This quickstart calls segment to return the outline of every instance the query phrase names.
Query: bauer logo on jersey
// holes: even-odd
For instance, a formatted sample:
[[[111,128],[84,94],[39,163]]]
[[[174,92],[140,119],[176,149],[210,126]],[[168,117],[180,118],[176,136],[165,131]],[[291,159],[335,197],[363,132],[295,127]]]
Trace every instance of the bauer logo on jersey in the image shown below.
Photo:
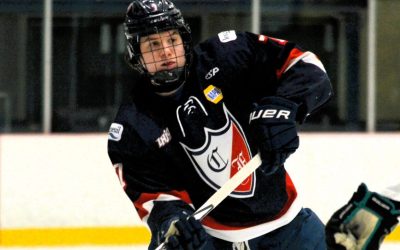
[[[229,30],[231,31],[224,31],[219,33],[218,35],[219,39],[222,43],[226,43],[237,39],[237,36],[235,31],[233,30]]]
[[[221,112],[225,117],[226,121],[219,129],[211,129],[206,127],[202,127],[203,132],[187,134],[185,140],[186,144],[179,142],[191,161],[197,173],[205,183],[215,190],[218,190],[229,179],[239,171],[251,158],[250,150],[242,129],[239,124],[223,104],[221,108]],[[238,186],[230,195],[231,197],[242,198],[252,197],[254,193],[256,178],[254,172]],[[202,134],[205,133],[204,141],[199,147],[191,146],[191,142],[197,139],[187,138],[196,136],[196,134]],[[187,115],[184,112],[180,113],[178,108],[177,113],[179,121],[184,121],[186,117],[179,117]],[[191,130],[191,126],[188,122],[187,124],[181,123],[181,129]]]
[[[120,141],[122,134],[123,130],[123,126],[120,124],[116,123],[112,123],[109,130],[108,139],[111,140],[116,141]]]
[[[206,99],[215,104],[219,103],[223,98],[223,97],[222,93],[220,89],[212,85],[210,85],[203,91],[206,98]]]

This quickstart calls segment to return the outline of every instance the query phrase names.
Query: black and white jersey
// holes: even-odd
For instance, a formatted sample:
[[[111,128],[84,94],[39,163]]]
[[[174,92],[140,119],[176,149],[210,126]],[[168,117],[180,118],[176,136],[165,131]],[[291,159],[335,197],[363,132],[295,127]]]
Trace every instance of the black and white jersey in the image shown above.
[[[159,230],[158,225],[180,211],[198,209],[204,202],[257,153],[257,149],[249,127],[249,116],[256,102],[267,96],[281,96],[299,104],[297,119],[300,123],[312,112],[322,106],[331,97],[331,84],[323,66],[314,54],[303,50],[291,42],[256,34],[227,31],[196,46],[193,53],[193,61],[188,80],[175,96],[165,97],[154,94],[149,89],[146,80],[136,83],[132,96],[133,102],[121,106],[116,118],[109,131],[108,153],[125,191],[134,204],[139,215],[149,226],[154,234]],[[224,240],[236,242],[257,237],[289,223],[301,209],[296,190],[286,169],[282,167],[272,174],[265,174],[260,168],[244,181],[216,208],[201,222],[210,235]]]

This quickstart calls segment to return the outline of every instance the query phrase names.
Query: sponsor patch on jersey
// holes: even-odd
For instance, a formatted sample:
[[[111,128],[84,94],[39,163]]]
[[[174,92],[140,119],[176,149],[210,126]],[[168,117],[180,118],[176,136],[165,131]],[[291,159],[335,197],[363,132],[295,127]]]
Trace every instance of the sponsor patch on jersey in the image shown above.
[[[202,92],[204,92],[206,99],[215,104],[219,103],[223,98],[223,95],[220,89],[212,85],[210,85]]]
[[[121,124],[116,123],[112,123],[109,130],[108,137],[109,140],[118,141],[120,141],[121,137],[122,137],[123,127]]]
[[[226,43],[237,39],[237,36],[235,31],[233,30],[229,30],[231,31],[224,31],[219,33],[218,35],[219,39],[222,43]]]

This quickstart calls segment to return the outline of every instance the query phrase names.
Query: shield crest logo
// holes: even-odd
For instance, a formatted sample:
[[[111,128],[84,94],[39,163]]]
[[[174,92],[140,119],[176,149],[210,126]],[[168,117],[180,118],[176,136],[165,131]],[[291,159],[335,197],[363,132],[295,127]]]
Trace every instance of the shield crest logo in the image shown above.
[[[197,172],[204,182],[217,191],[224,183],[241,169],[252,157],[245,135],[240,125],[233,116],[227,109],[223,103],[222,105],[226,120],[225,124],[221,128],[215,129],[204,127],[204,142],[199,148],[192,148],[181,142],[182,147],[190,159]],[[253,197],[256,180],[254,172],[238,186],[229,196],[239,198]],[[201,105],[201,109],[206,111],[196,97],[196,105]],[[178,114],[178,122],[180,118]]]

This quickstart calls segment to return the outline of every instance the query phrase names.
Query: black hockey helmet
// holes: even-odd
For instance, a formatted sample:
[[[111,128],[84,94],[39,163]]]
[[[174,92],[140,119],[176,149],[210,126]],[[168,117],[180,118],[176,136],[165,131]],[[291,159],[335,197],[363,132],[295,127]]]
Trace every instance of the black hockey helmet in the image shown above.
[[[150,80],[152,89],[157,93],[169,93],[179,88],[186,80],[189,73],[189,69],[192,59],[192,49],[191,32],[189,27],[186,23],[181,13],[170,0],[133,0],[127,9],[125,20],[125,33],[127,41],[127,53],[126,58],[129,65],[140,73],[146,75]],[[172,29],[177,29],[182,39],[185,52],[186,62],[184,67],[162,71],[151,74],[147,71],[146,66],[141,62],[140,41],[140,37]]]

